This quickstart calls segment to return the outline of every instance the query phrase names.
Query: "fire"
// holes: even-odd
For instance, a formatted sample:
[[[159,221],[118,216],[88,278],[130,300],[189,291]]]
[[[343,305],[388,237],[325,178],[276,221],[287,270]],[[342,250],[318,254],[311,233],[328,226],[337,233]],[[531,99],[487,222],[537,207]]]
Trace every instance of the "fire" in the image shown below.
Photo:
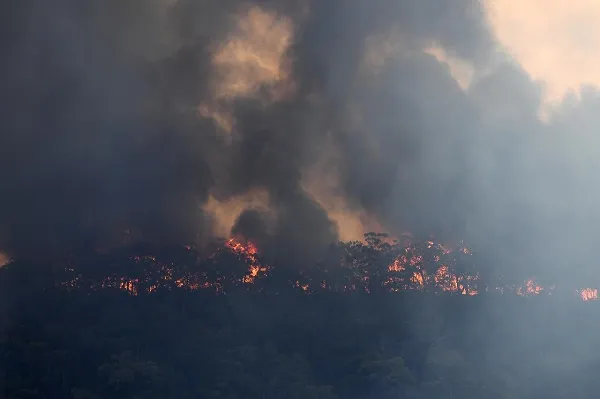
[[[579,294],[582,300],[586,301],[597,300],[598,298],[598,289],[587,288],[580,290]]]
[[[308,284],[302,284],[298,281],[297,280],[295,286],[302,289],[304,292],[308,292],[309,288],[310,288]]]
[[[436,285],[440,287],[442,291],[451,292],[455,292],[459,290],[458,283],[458,279],[456,275],[450,273],[448,266],[444,265],[438,269],[434,277]]]
[[[424,253],[417,253],[417,248],[411,245],[403,249],[401,253],[388,267],[388,271],[397,273],[401,272],[412,271],[409,281],[408,289],[424,290],[427,288],[432,288],[437,292],[459,293],[463,295],[473,296],[479,293],[475,287],[479,278],[479,274],[471,275],[458,275],[452,272],[450,268],[442,258],[449,254],[453,253],[453,249],[430,240],[425,242],[427,250],[437,251],[432,253],[432,259],[437,266],[434,272],[429,273],[424,268]],[[402,277],[391,277],[384,284],[385,286],[400,282],[402,286]],[[466,247],[462,246],[456,251],[465,255],[470,255],[473,253]],[[390,288],[395,292],[399,288]]]
[[[343,276],[344,280],[338,280],[334,269],[334,280],[325,279],[312,280],[310,276],[300,275],[287,281],[294,287],[307,294],[312,294],[321,289],[327,291],[355,292],[360,291],[368,294],[372,292],[373,284],[379,284],[388,292],[411,291],[430,292],[437,295],[447,293],[468,296],[478,295],[480,291],[527,297],[542,295],[552,295],[555,290],[555,285],[543,286],[534,278],[527,279],[521,284],[511,285],[485,286],[481,289],[480,276],[476,273],[469,274],[461,267],[462,271],[457,270],[460,264],[455,256],[471,255],[469,250],[463,247],[453,251],[429,240],[424,246],[412,245],[387,244],[379,247],[381,251],[390,251],[397,254],[386,268],[390,274],[382,281],[377,279],[381,275],[371,275],[362,263],[357,271],[350,269],[350,274]],[[150,255],[131,256],[129,259],[142,267],[133,267],[127,274],[111,274],[99,280],[88,278],[68,262],[64,269],[67,275],[61,284],[66,290],[75,290],[86,286],[92,290],[109,289],[116,289],[134,296],[159,292],[163,290],[183,289],[189,291],[210,290],[216,293],[224,293],[231,285],[248,284],[248,288],[259,279],[269,276],[272,267],[261,262],[258,247],[252,241],[230,238],[220,245],[218,250],[210,256],[202,258],[196,270],[189,263],[180,268],[173,263],[166,262],[159,257]],[[227,275],[216,274],[211,277],[212,269],[202,269],[202,261],[213,262],[218,253],[231,253],[244,263],[237,264],[248,270],[228,278]],[[595,301],[599,299],[599,288],[583,288],[575,291],[577,297],[584,301]],[[192,247],[186,246],[186,251],[192,251]],[[391,252],[381,252],[387,257]]]
[[[118,288],[122,290],[123,291],[125,291],[134,296],[138,295],[138,287],[139,281],[136,279],[132,280],[128,280],[124,278],[122,278]]]
[[[226,242],[225,246],[230,249],[237,254],[246,256],[252,258],[258,254],[258,250],[255,245],[251,241],[247,241],[246,245],[242,244],[238,239],[232,238]]]
[[[231,238],[224,245],[234,253],[242,258],[249,266],[249,273],[242,278],[242,282],[249,284],[254,283],[255,279],[261,274],[264,274],[268,272],[268,267],[261,264],[258,258],[258,249],[252,242],[247,240],[245,245],[235,238]]]
[[[544,289],[545,288],[538,284],[532,279],[528,279],[523,287],[518,287],[517,290],[517,295],[522,296],[539,295]]]
[[[419,273],[420,272],[414,272],[413,275],[410,280],[416,287],[418,289],[423,289],[425,281],[425,277],[423,272]]]
[[[400,272],[405,270],[405,268],[400,258],[396,258],[393,263],[389,265],[388,270],[391,272]]]

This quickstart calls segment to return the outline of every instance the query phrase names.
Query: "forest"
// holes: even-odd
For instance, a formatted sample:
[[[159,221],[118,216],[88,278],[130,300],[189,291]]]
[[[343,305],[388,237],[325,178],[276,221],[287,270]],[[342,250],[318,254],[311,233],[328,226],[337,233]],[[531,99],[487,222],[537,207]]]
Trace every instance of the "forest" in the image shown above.
[[[600,230],[600,122],[600,61],[593,46],[599,42],[600,1],[562,1],[459,0],[85,0],[0,0],[0,182],[0,399],[517,399],[600,398],[600,279],[597,265]]]
[[[83,250],[49,260],[14,261],[0,269],[0,359],[0,382],[2,398],[231,398],[378,398],[596,398],[600,385],[597,376],[600,371],[599,310],[595,297],[594,289],[563,296],[530,280],[500,289],[477,265],[476,255],[464,246],[450,249],[432,241],[407,244],[389,240],[386,235],[370,233],[363,242],[339,243],[315,263],[300,269],[266,263],[255,244],[234,238],[212,248],[136,246],[108,252]]]

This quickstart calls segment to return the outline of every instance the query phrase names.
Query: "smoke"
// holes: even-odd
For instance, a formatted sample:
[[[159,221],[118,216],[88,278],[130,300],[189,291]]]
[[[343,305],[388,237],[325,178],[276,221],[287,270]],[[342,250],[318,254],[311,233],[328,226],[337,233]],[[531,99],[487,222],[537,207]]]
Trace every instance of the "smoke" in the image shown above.
[[[543,123],[538,116],[544,89],[501,50],[487,22],[484,6],[476,0],[322,1],[97,0],[73,1],[9,0],[0,5],[2,64],[0,68],[0,149],[1,194],[0,199],[0,247],[14,257],[58,251],[82,245],[108,245],[133,240],[202,244],[209,236],[237,234],[254,237],[274,253],[296,259],[321,250],[339,239],[358,239],[364,231],[378,229],[453,240],[464,239],[481,254],[491,273],[503,274],[509,270],[546,277],[593,278],[594,270],[586,266],[593,257],[593,238],[598,231],[597,190],[594,113],[600,98],[596,88],[586,88],[578,98],[564,100]]]

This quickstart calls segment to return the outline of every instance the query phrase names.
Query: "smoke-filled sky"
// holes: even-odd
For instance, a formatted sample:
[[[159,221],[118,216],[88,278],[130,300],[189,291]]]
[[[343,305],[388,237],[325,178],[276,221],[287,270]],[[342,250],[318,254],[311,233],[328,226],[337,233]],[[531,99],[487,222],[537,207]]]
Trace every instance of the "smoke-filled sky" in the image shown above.
[[[600,187],[596,108],[600,108],[600,76],[595,46],[600,39],[600,7],[593,0],[492,0],[482,3],[475,0],[285,0],[87,0],[5,0],[0,6],[0,90],[0,172],[2,180],[0,203],[0,248],[16,257],[58,251],[82,245],[113,245],[126,239],[201,244],[211,237],[242,233],[275,255],[296,259],[317,252],[339,239],[359,239],[365,231],[409,232],[451,241],[463,239],[484,257],[492,273],[514,270],[543,279],[596,277],[595,241],[600,231],[597,203]]]

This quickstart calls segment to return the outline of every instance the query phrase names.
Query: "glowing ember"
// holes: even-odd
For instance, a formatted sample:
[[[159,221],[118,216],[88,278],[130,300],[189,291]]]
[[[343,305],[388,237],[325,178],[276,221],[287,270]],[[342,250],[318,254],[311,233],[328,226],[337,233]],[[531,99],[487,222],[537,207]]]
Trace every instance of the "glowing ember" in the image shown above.
[[[524,287],[518,287],[517,290],[517,295],[522,296],[539,295],[544,289],[545,288],[537,284],[534,280],[531,279],[526,282]]]
[[[394,291],[398,291],[400,285],[407,289],[424,290],[426,285],[430,288],[434,288],[434,291],[439,292],[459,293],[470,296],[477,295],[478,291],[475,287],[476,283],[479,279],[479,275],[463,275],[459,276],[451,271],[446,261],[441,258],[445,256],[451,254],[453,250],[431,240],[426,242],[426,250],[435,251],[431,254],[434,264],[438,265],[436,270],[433,274],[429,273],[424,269],[425,265],[425,261],[424,254],[419,251],[417,247],[410,245],[402,250],[401,253],[388,267],[388,272],[403,272],[408,270],[412,272],[407,285],[402,280],[402,276],[388,278],[383,285]],[[463,246],[457,252],[467,255],[471,255],[471,251],[467,248]]]
[[[393,263],[389,265],[388,270],[391,272],[400,272],[405,270],[405,268],[402,261],[401,262],[400,258],[396,258]]]
[[[124,278],[121,278],[121,281],[119,287],[122,291],[125,291],[134,296],[138,295],[138,285],[139,281],[136,279],[132,280],[128,280]]]
[[[252,242],[248,241],[245,246],[241,242],[234,238],[230,238],[226,243],[225,246],[230,249],[235,253],[251,257],[258,254],[258,250]]]
[[[437,287],[438,287],[443,291],[450,292],[454,292],[458,291],[458,279],[456,275],[450,273],[448,266],[444,265],[438,269],[434,277],[435,282]]]
[[[309,285],[307,284],[302,284],[298,281],[297,280],[295,286],[302,289],[303,291],[307,292],[309,289]]]
[[[256,278],[260,275],[268,272],[268,267],[261,264],[258,258],[258,249],[251,241],[247,241],[245,246],[235,238],[232,238],[226,242],[226,247],[230,249],[234,253],[242,258],[249,266],[249,273],[242,278],[242,282],[250,284],[254,282]]]
[[[414,272],[413,275],[410,280],[416,286],[415,288],[419,290],[423,289],[425,280],[424,273]]]
[[[447,257],[452,251],[429,240],[424,247],[411,245],[404,247],[387,244],[378,248],[387,258],[391,249],[396,256],[387,267],[389,274],[383,281],[379,280],[380,275],[371,275],[364,264],[353,261],[348,264],[351,273],[342,280],[320,279],[309,285],[310,277],[290,278],[289,283],[307,293],[314,293],[316,289],[349,292],[360,290],[370,294],[374,284],[379,284],[389,292],[396,292],[413,290],[438,294],[447,293],[469,296],[479,295],[480,289],[480,277],[478,273],[471,274],[456,269],[461,265],[453,255]],[[75,267],[68,265],[64,267],[65,277],[61,284],[67,291],[87,287],[93,290],[106,289],[118,289],[134,296],[159,292],[163,290],[181,289],[191,291],[210,289],[217,293],[223,293],[229,284],[254,284],[256,280],[268,275],[272,268],[261,263],[258,249],[253,242],[231,238],[214,253],[206,258],[211,263],[216,255],[223,252],[235,255],[247,269],[242,277],[236,276],[229,280],[227,276],[219,273],[211,276],[212,272],[205,269],[181,268],[172,263],[166,263],[151,255],[132,256],[128,259],[143,267],[130,270],[135,274],[117,275],[113,274],[98,280],[89,280],[84,274],[80,274]],[[550,295],[556,290],[554,285],[542,286],[533,277],[520,284],[492,286],[483,286],[482,291],[527,297],[543,294]],[[584,301],[594,301],[599,299],[597,288],[585,288],[575,291],[576,295]],[[452,252],[456,255],[471,255],[470,251],[463,247]],[[190,252],[192,247],[185,247]]]
[[[586,288],[582,289],[579,293],[581,298],[585,301],[597,300],[598,298],[598,289]]]

